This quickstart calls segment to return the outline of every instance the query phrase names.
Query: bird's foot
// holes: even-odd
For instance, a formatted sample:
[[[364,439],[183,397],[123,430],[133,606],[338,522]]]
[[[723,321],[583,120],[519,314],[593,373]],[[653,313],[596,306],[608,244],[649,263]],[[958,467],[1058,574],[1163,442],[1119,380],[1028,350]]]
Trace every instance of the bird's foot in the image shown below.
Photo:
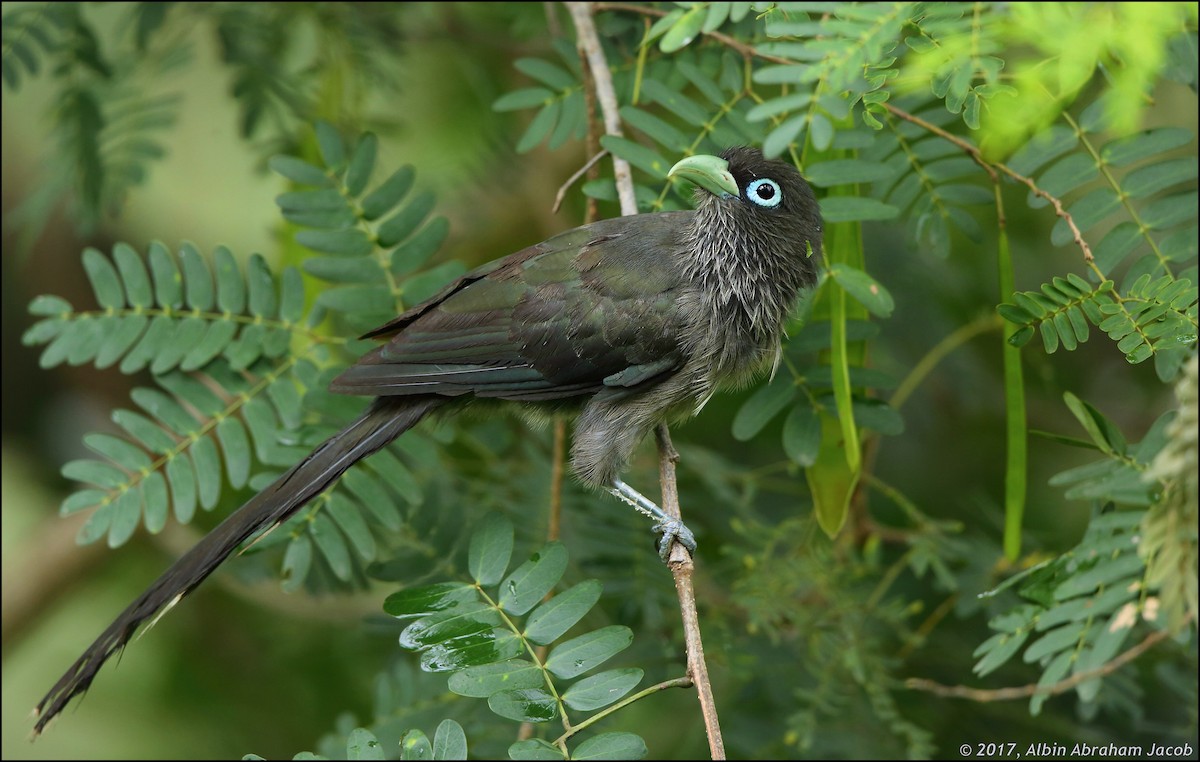
[[[681,520],[669,516],[656,504],[630,486],[619,479],[614,479],[611,493],[645,515],[655,519],[653,530],[661,535],[657,545],[660,557],[664,562],[668,562],[671,546],[677,539],[690,553],[694,553],[697,546],[694,534]]]
[[[694,534],[681,520],[670,518],[657,522],[652,526],[653,531],[661,534],[657,545],[660,558],[665,562],[669,561],[671,547],[674,541],[678,541],[688,550],[689,554],[693,554],[697,546]]]

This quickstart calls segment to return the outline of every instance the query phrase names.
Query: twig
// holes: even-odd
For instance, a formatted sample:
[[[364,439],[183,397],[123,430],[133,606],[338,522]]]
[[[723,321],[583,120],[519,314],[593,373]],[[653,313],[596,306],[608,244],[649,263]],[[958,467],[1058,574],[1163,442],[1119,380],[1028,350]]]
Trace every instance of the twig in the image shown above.
[[[620,124],[619,110],[611,75],[592,17],[591,2],[567,2],[566,5],[571,15],[577,34],[578,45],[584,50],[595,84],[595,92],[600,104],[606,135],[623,136]],[[613,160],[615,180],[622,214],[627,216],[637,214],[636,198],[633,187],[631,167],[627,161],[614,155]]]
[[[704,658],[692,579],[694,567],[689,552],[676,540],[671,547],[669,564],[674,578],[679,600],[687,653],[688,676],[695,684],[705,724],[712,760],[726,759],[710,680]],[[602,112],[606,134],[621,136],[621,132],[617,101],[610,71],[598,38],[592,16],[592,4],[587,2],[567,2],[579,43],[587,57],[588,66],[593,77],[595,93]],[[674,519],[681,519],[674,465],[679,456],[671,444],[666,424],[660,424],[657,430],[663,510]],[[622,213],[630,216],[638,212],[629,164],[614,155],[613,159],[616,184]]]
[[[1025,698],[1040,694],[1055,695],[1065,692],[1088,680],[1109,675],[1148,650],[1158,643],[1171,637],[1171,633],[1166,630],[1157,630],[1136,645],[1102,666],[1076,674],[1068,678],[1046,686],[1031,684],[1023,686],[988,690],[973,688],[969,686],[948,686],[923,678],[911,678],[905,681],[905,686],[910,689],[927,691],[943,697],[962,698],[982,703]]]
[[[557,213],[559,210],[567,192],[570,188],[579,178],[585,174],[601,159],[608,154],[607,150],[603,149],[597,153],[569,178],[560,187],[556,195],[554,204],[552,208],[552,214]]]
[[[677,540],[672,546],[669,560],[680,604],[688,664],[688,675],[695,683],[704,721],[712,760],[722,760],[726,758],[716,705],[704,655],[693,584],[694,563],[690,554]],[[660,458],[660,482],[662,486],[662,508],[672,518],[681,520],[674,466],[679,456],[672,444],[666,424],[661,424],[655,429]]]
[[[1090,263],[1095,260],[1090,248],[1073,218],[1065,209],[1060,200],[1037,186],[1032,179],[1019,173],[1002,163],[998,162],[992,163],[983,158],[979,148],[964,140],[928,122],[897,107],[886,101],[883,106],[893,115],[916,125],[950,142],[963,151],[988,173],[993,182],[997,181],[997,170],[1010,178],[1027,186],[1034,195],[1041,197],[1051,204],[1057,216],[1065,221],[1073,236],[1074,241],[1082,251],[1085,262]]]

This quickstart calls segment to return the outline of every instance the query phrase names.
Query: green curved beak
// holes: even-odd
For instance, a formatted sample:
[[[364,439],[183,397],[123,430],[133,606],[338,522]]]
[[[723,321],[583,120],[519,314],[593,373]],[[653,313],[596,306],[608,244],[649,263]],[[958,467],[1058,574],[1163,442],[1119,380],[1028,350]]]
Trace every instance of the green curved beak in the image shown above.
[[[694,155],[677,162],[668,173],[668,178],[681,177],[722,198],[740,195],[736,182],[728,170],[728,162],[716,156],[708,155]]]

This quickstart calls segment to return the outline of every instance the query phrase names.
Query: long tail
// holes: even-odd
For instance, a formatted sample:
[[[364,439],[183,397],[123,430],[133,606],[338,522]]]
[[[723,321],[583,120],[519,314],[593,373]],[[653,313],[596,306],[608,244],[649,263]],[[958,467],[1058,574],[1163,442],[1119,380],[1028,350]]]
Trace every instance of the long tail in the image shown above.
[[[431,410],[447,402],[445,397],[381,397],[357,420],[319,446],[302,461],[228,517],[184,555],[121,613],[74,663],[37,705],[34,735],[39,734],[73,697],[87,689],[104,663],[127,644],[140,625],[194,589],[247,539],[261,530],[279,524],[320,493],[358,461],[387,445],[414,425]]]

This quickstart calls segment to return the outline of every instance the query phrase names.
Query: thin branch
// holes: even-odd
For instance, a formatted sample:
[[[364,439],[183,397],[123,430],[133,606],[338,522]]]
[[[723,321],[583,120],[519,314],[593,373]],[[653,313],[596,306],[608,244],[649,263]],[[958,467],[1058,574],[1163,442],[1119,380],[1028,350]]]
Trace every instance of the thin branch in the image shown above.
[[[950,142],[965,152],[980,166],[986,171],[993,182],[997,182],[997,170],[1010,178],[1027,186],[1033,194],[1044,199],[1051,204],[1057,216],[1065,221],[1072,234],[1074,241],[1081,250],[1085,261],[1090,264],[1095,260],[1090,248],[1073,218],[1065,209],[1060,199],[1039,188],[1032,179],[1019,173],[1002,163],[998,162],[992,163],[983,158],[979,148],[964,140],[930,123],[895,106],[889,102],[884,102],[884,106],[892,115],[916,125]]]
[[[672,545],[669,560],[679,600],[686,646],[688,673],[695,683],[704,721],[712,760],[722,760],[726,758],[716,705],[704,655],[693,584],[694,564],[690,553],[676,540]],[[667,425],[661,423],[656,430],[660,468],[660,482],[662,486],[662,508],[672,519],[681,520],[675,473],[675,464],[679,457],[671,442]]]
[[[1046,686],[1031,684],[1023,686],[988,690],[973,688],[969,686],[948,686],[923,678],[911,678],[905,681],[905,687],[915,690],[927,691],[943,697],[960,698],[983,703],[997,701],[1020,699],[1042,694],[1055,695],[1065,692],[1091,679],[1107,676],[1147,651],[1158,643],[1171,637],[1171,633],[1166,630],[1156,630],[1139,643],[1102,666],[1076,674],[1068,678]]]
[[[553,214],[558,212],[564,199],[566,194],[570,188],[577,180],[588,172],[598,161],[608,154],[607,150],[603,149],[594,155],[578,170],[560,186],[555,198],[555,202],[551,210]]]
[[[606,135],[623,136],[620,121],[618,104],[610,71],[592,17],[592,4],[588,2],[567,2],[566,5],[571,15],[577,34],[577,43],[585,53],[595,84],[595,92],[600,104]],[[633,187],[631,167],[627,161],[614,155],[613,160],[615,180],[622,214],[627,216],[637,214],[636,198]]]

